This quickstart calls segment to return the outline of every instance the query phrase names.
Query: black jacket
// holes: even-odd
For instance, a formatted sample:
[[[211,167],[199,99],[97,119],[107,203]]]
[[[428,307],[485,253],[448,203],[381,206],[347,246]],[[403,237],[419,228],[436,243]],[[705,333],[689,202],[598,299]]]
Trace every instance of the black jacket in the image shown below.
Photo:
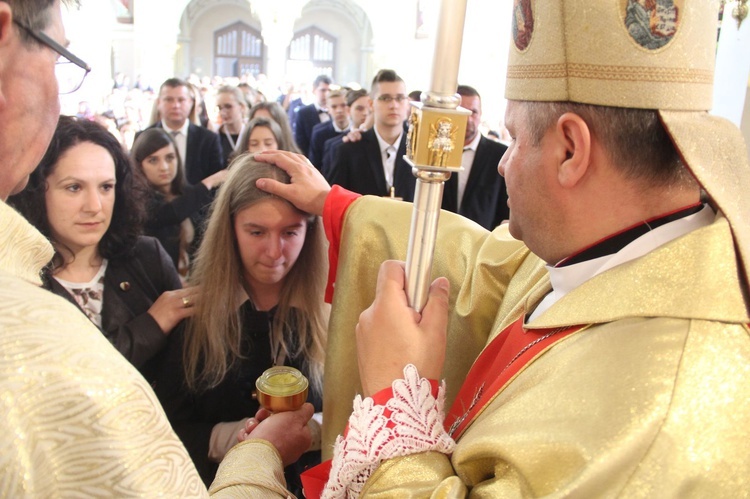
[[[342,132],[337,132],[334,127],[332,119],[329,121],[315,125],[312,131],[309,150],[307,156],[310,161],[317,169],[322,171],[322,166],[324,151],[324,145],[327,140],[345,134]]]
[[[175,268],[178,268],[181,224],[186,218],[197,216],[203,208],[212,202],[212,192],[203,184],[199,182],[195,185],[184,185],[183,194],[168,203],[161,193],[155,192],[149,204],[148,217],[145,227],[145,233],[158,239],[173,261]]]
[[[482,136],[478,144],[465,189],[462,205],[458,209],[458,184],[457,175],[453,174],[445,185],[442,208],[463,215],[489,230],[493,230],[498,225],[509,217],[509,211],[507,203],[508,197],[504,178],[498,172],[497,168],[500,160],[507,149],[505,145]]]
[[[362,133],[361,141],[353,142],[346,142],[337,147],[334,156],[334,161],[328,177],[330,183],[339,185],[351,191],[365,195],[387,196],[390,194],[387,187],[380,148],[374,128]],[[404,129],[396,156],[394,168],[394,180],[395,196],[401,198],[405,201],[413,201],[416,179],[412,173],[412,169],[403,158],[406,150],[406,127]]]
[[[170,258],[155,238],[145,236],[139,237],[131,254],[125,257],[109,260],[104,277],[104,291],[102,305],[102,332],[118,351],[132,363],[143,374],[147,381],[153,382],[160,359],[159,353],[167,343],[168,336],[164,334],[155,320],[147,311],[155,301],[163,292],[181,288],[181,282]],[[77,306],[75,299],[58,281],[50,277],[45,280],[45,287],[54,293],[65,298]]]
[[[299,107],[295,113],[294,136],[295,141],[300,150],[306,155],[309,150],[313,127],[321,122],[319,111],[313,103],[305,106]]]

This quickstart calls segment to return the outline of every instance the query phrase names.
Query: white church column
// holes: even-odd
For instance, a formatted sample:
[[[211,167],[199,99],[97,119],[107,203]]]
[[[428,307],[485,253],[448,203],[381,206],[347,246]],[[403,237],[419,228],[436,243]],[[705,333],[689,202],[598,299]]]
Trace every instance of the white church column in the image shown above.
[[[308,0],[286,0],[282,2],[275,0],[252,0],[251,9],[261,22],[261,33],[266,47],[267,59],[266,73],[270,81],[284,81],[286,74],[287,49],[293,37],[294,31],[294,22],[300,17],[303,6]]]
[[[741,16],[741,2],[734,1],[725,3],[715,66],[713,104],[712,114],[727,118],[739,127],[741,124],[750,73],[750,18],[745,10],[746,18],[739,20],[734,15]]]
[[[87,100],[95,111],[100,106],[102,97],[109,94],[113,86],[112,73],[112,39],[111,34],[114,28],[115,18],[114,12],[108,2],[82,2],[80,9],[63,10],[64,24],[66,28],[66,35],[70,42],[69,49],[88,63],[92,70],[86,77],[82,86],[77,92],[67,95],[61,95],[62,114],[76,114],[79,102]]]
[[[146,2],[140,1],[134,2],[134,24],[135,58],[136,71],[149,83],[156,88],[166,79],[175,75],[175,59],[178,48],[177,40],[179,29],[179,16],[175,16],[175,12],[182,12],[185,2],[181,0],[163,0]]]

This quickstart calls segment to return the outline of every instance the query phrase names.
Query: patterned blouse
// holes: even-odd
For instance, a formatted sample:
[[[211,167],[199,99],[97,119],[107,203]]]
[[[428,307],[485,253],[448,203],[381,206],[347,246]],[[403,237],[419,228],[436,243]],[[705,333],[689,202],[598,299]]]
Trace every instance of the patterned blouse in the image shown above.
[[[101,314],[103,302],[104,280],[106,270],[108,263],[107,259],[103,259],[101,267],[93,278],[89,282],[83,283],[77,283],[68,281],[55,277],[55,278],[74,298],[78,304],[92,322],[101,328],[102,324]]]

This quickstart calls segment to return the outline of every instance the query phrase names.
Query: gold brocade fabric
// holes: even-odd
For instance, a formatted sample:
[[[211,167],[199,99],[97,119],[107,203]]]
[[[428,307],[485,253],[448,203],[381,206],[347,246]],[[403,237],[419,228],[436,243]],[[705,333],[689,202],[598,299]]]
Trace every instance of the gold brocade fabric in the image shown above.
[[[0,244],[0,415],[0,497],[16,498],[93,497],[204,497],[208,495],[184,447],[172,430],[152,390],[136,370],[109,343],[88,318],[70,303],[38,286],[40,269],[52,256],[51,247],[45,238],[12,209],[0,200],[0,225],[3,229]],[[252,462],[254,446],[248,445],[236,450],[235,457],[219,468],[231,476],[232,467]],[[235,489],[222,490],[221,483],[217,483],[217,497],[240,496]],[[243,487],[250,497],[254,488]]]
[[[713,75],[716,45],[716,21],[720,5],[717,0],[671,0],[675,10],[675,32],[664,39],[669,41],[659,48],[648,48],[640,44],[637,36],[633,36],[627,13],[634,3],[627,0],[593,1],[587,0],[523,0],[514,2],[515,26],[525,25],[531,34],[527,46],[521,48],[512,41],[510,46],[505,98],[513,100],[532,101],[568,101],[608,106],[648,109],[705,111],[711,108]],[[655,23],[661,14],[655,2],[649,13]],[[529,4],[525,19],[522,11],[524,4]]]
[[[42,284],[40,271],[53,257],[54,251],[51,245],[43,235],[35,230],[33,226],[4,202],[0,201],[0,227],[3,227],[3,241],[0,245],[0,271],[12,274],[25,281],[38,286]]]
[[[594,325],[560,342],[521,371],[464,432],[451,458],[428,453],[389,460],[370,477],[363,495],[369,497],[535,497],[740,497],[750,489],[750,455],[745,448],[750,436],[750,338],[746,324],[750,321],[742,292],[731,231],[724,216],[718,215],[714,223],[665,245],[643,257],[607,271],[573,290],[529,326],[543,328],[582,324]],[[534,305],[550,289],[544,265],[501,227],[491,234],[461,218],[442,212],[433,275],[446,275],[452,281],[448,349],[445,372],[450,405],[471,363],[487,341],[523,309]],[[345,223],[327,359],[325,395],[327,436],[341,431],[350,412],[352,395],[359,389],[354,340],[354,325],[360,312],[372,302],[377,270],[382,259],[404,257],[411,205],[396,206],[390,201],[365,196],[350,207]]]
[[[281,457],[274,446],[265,440],[252,439],[234,446],[226,455],[209,490],[212,497],[224,497],[256,499],[264,499],[294,497],[286,491]],[[247,484],[254,484],[251,488]]]

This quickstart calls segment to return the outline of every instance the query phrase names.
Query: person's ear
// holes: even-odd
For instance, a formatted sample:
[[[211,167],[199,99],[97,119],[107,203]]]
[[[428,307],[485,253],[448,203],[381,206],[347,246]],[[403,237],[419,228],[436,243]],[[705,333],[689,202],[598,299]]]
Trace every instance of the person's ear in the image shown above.
[[[585,175],[590,165],[591,151],[591,135],[589,127],[580,116],[571,112],[562,115],[558,120],[556,126],[557,135],[564,150],[564,158],[558,168],[558,180],[562,186],[568,188],[575,187]]]
[[[4,88],[3,84],[8,76],[9,68],[8,62],[10,59],[11,53],[14,49],[14,42],[15,38],[18,34],[13,25],[13,15],[9,4],[5,2],[0,2],[0,110],[5,108],[7,103],[7,99],[4,92]]]

